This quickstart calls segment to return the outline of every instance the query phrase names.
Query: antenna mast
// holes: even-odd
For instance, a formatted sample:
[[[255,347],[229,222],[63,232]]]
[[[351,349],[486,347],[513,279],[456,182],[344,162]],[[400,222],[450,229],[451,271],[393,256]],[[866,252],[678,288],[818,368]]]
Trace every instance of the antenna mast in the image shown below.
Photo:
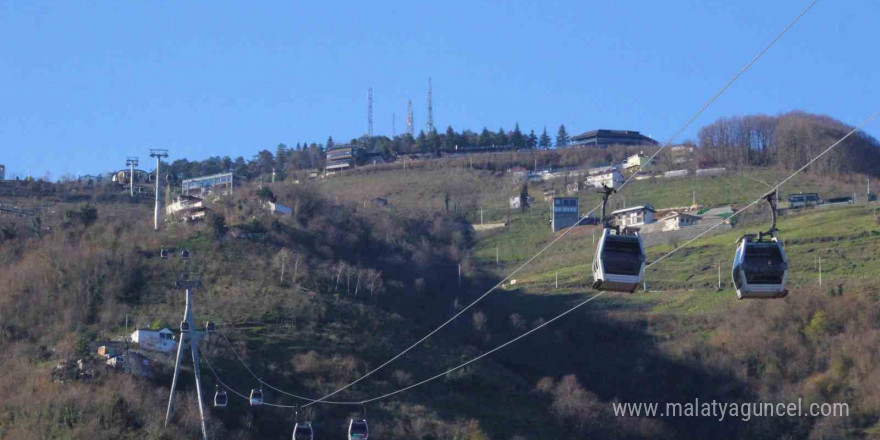
[[[408,100],[407,106],[406,127],[406,134],[413,136],[413,120],[412,101]]]
[[[434,129],[433,115],[432,100],[432,87],[431,78],[429,76],[428,81],[427,107],[426,132],[427,133],[431,133]]]
[[[368,137],[373,138],[373,90],[371,86],[368,91],[367,117],[367,123],[368,127],[367,132]]]

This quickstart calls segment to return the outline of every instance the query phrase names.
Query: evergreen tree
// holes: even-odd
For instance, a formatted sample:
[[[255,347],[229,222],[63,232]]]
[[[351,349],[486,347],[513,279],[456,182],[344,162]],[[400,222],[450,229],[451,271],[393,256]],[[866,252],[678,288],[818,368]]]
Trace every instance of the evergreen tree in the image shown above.
[[[556,148],[563,148],[568,146],[570,138],[563,124],[561,124],[558,130],[556,138]]]
[[[478,145],[482,147],[488,147],[493,145],[494,141],[492,133],[485,127],[484,127],[478,138]]]
[[[530,132],[527,138],[526,147],[529,149],[535,149],[537,146],[538,139],[534,131],[535,130],[530,130]]]
[[[427,137],[424,131],[425,130],[420,130],[420,131],[415,141],[416,141],[416,145],[419,150],[424,151],[422,152],[428,151],[429,147],[427,140]]]
[[[457,144],[456,139],[457,139],[457,135],[452,127],[448,126],[445,134],[445,138],[443,140],[444,148],[448,150],[453,150]]]
[[[510,141],[513,145],[516,150],[522,149],[526,147],[526,139],[523,135],[519,126],[518,122],[516,122],[515,127],[510,137]]]
[[[499,146],[506,146],[509,142],[507,135],[504,129],[503,128],[499,128],[495,138],[495,144]]]
[[[539,139],[538,144],[539,147],[546,150],[551,148],[552,146],[552,141],[550,137],[547,132],[546,125],[543,130],[542,134]]]
[[[332,136],[329,136],[326,145],[326,149],[329,150],[333,148],[334,148],[335,144],[333,140]]]
[[[279,169],[283,169],[286,162],[287,162],[288,154],[289,150],[284,143],[280,143],[276,148],[276,155],[275,153],[276,164]]]

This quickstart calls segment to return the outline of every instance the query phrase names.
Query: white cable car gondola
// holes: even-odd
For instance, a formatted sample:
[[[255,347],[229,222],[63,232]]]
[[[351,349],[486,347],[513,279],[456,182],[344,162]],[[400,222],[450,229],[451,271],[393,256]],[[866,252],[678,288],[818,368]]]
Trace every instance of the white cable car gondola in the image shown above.
[[[263,394],[262,389],[252,389],[250,393],[249,401],[251,406],[259,406],[263,404],[263,398],[264,398]]]
[[[367,440],[369,435],[369,431],[368,426],[366,419],[351,419],[348,432],[348,440]]]
[[[592,266],[593,281],[592,288],[606,291],[635,292],[642,280],[645,268],[645,252],[641,237],[637,231],[611,226],[610,221],[605,218],[606,205],[608,198],[615,190],[603,185],[603,189],[599,192],[603,194],[602,214],[603,228],[602,234],[597,245]]]
[[[184,320],[185,321],[181,321],[180,326],[180,330],[182,333],[186,333],[190,331],[190,326],[188,321]]]
[[[165,248],[161,248],[160,251],[160,258],[163,259],[168,259],[168,250]]]
[[[739,239],[737,248],[732,267],[732,278],[739,299],[763,299],[784,298],[788,293],[786,287],[788,272],[788,262],[783,248],[776,235],[776,205],[773,191],[764,197],[770,206],[772,219],[770,231],[746,235]]]
[[[220,390],[218,385],[214,398],[214,407],[226,407],[228,402],[228,398],[227,394],[225,390]]]
[[[216,330],[216,324],[212,321],[207,321],[206,326],[206,334],[213,334]]]

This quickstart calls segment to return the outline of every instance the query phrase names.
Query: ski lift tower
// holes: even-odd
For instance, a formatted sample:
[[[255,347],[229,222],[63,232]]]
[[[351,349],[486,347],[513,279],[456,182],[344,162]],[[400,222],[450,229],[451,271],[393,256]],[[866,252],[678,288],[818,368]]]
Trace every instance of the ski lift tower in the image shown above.
[[[150,149],[150,156],[156,158],[156,174],[155,178],[156,182],[155,199],[154,224],[154,230],[159,230],[160,204],[160,164],[161,158],[168,158],[168,149]]]
[[[133,186],[135,177],[134,174],[134,167],[138,166],[139,161],[138,157],[129,156],[126,160],[126,164],[130,169],[130,196],[133,197],[134,193]]]
[[[196,328],[194,324],[192,291],[202,285],[199,279],[191,277],[186,270],[186,264],[190,256],[189,250],[183,250],[180,255],[184,262],[184,271],[181,277],[176,283],[177,287],[185,290],[185,308],[184,319],[181,323],[181,329],[169,400],[165,422],[166,428],[170,420],[173,410],[174,396],[183,356],[183,347],[188,338],[193,360],[193,369],[195,380],[203,440],[208,440],[207,430],[203,400],[202,386],[200,376],[200,366]]]

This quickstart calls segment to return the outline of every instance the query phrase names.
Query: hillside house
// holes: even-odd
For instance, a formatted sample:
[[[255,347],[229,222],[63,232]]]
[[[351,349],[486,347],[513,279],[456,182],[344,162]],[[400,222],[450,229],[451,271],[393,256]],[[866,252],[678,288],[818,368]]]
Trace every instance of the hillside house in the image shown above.
[[[570,193],[576,193],[580,191],[581,189],[581,182],[578,181],[574,181],[576,182],[569,183],[566,187],[567,192]]]
[[[688,214],[673,211],[661,219],[659,223],[662,223],[662,231],[668,231],[679,230],[684,227],[697,225],[701,219],[700,217]]]
[[[289,207],[278,203],[269,201],[264,204],[264,208],[273,213],[284,215],[292,215],[293,210]]]
[[[187,222],[192,221],[203,220],[206,216],[208,209],[203,199],[198,197],[185,195],[178,196],[174,202],[166,206],[166,221],[173,220],[177,220]]]
[[[586,185],[598,188],[600,188],[604,185],[610,188],[619,188],[625,181],[625,179],[621,173],[616,169],[605,173],[592,175],[588,176],[585,181]]]
[[[635,226],[649,224],[654,222],[654,214],[656,211],[654,207],[647,203],[641,206],[631,207],[618,210],[611,212],[611,218],[612,224],[622,227],[627,226]]]
[[[624,164],[624,170],[629,173],[641,170],[647,171],[650,157],[639,152],[639,154],[635,154],[627,158]]]
[[[334,147],[326,152],[326,159],[325,170],[329,173],[333,173],[346,170],[352,168],[354,165],[354,148],[349,145],[340,145]]]
[[[518,195],[510,198],[510,209],[520,209],[524,207],[529,207],[533,199],[529,196]]]
[[[132,343],[138,344],[139,349],[156,351],[164,353],[169,353],[174,351],[177,347],[177,342],[175,339],[175,333],[166,328],[160,330],[144,329],[137,329],[130,335]]]
[[[789,207],[793,209],[816,206],[820,201],[818,193],[801,193],[797,194],[790,194],[788,197]]]
[[[653,146],[658,145],[658,142],[651,138],[643,135],[637,131],[625,130],[617,130],[599,129],[580,134],[571,137],[571,147],[592,147],[605,148],[609,146],[616,145],[645,146]]]

